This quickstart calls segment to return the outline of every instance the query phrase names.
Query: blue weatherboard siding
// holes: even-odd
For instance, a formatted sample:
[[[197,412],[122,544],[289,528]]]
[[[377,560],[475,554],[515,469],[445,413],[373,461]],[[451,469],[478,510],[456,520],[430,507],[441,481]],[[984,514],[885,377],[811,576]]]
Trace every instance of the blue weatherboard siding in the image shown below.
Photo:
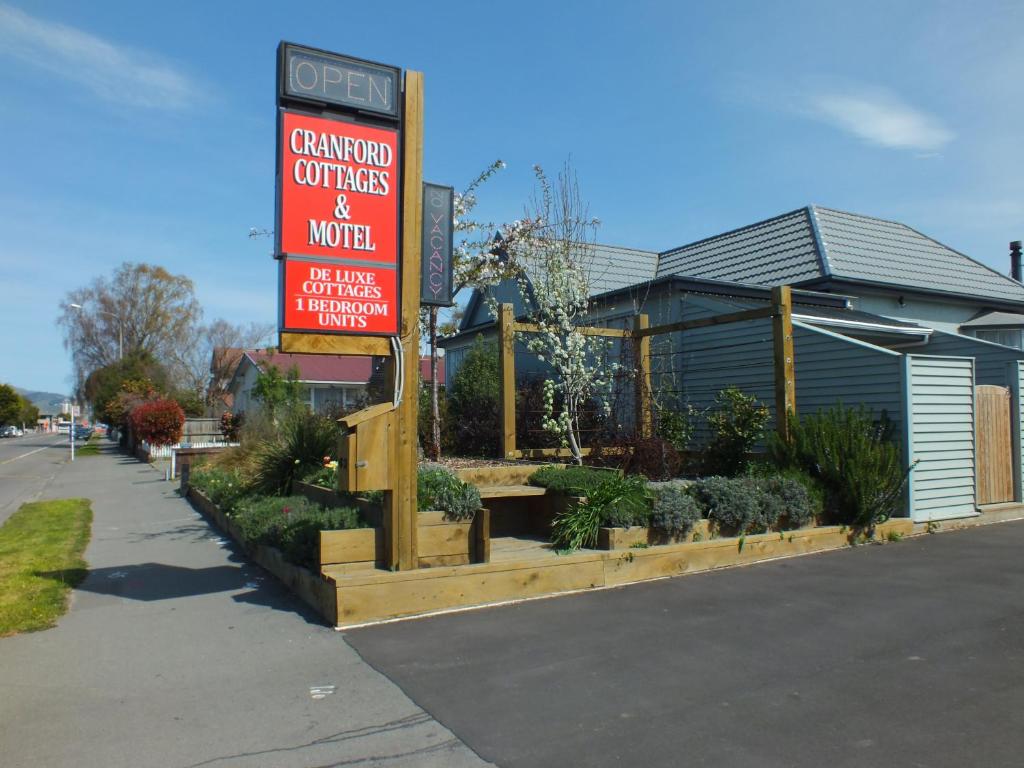
[[[774,429],[774,373],[771,320],[764,319],[711,327],[673,334],[671,342],[665,337],[652,338],[652,373],[656,395],[665,405],[689,403],[699,410],[713,407],[716,393],[727,386],[736,386],[766,404],[773,414],[767,429]],[[796,399],[798,414],[812,414],[841,402],[850,406],[865,405],[877,418],[884,410],[897,427],[902,421],[900,374],[901,354],[794,321]],[[745,308],[746,304],[699,296],[687,296],[683,303],[683,319],[691,320]],[[705,422],[699,420],[694,442],[699,446],[709,438]],[[658,354],[668,350],[668,343],[676,354],[669,358]]]
[[[919,522],[976,515],[974,376],[973,360],[969,358],[920,356],[912,355],[909,363],[912,430],[913,441],[911,459],[918,462],[911,475],[913,503],[912,518]]]
[[[884,411],[897,429],[903,420],[900,381],[901,354],[835,333],[794,321],[794,336],[796,399],[798,414],[809,414],[828,409],[840,403],[853,407],[864,405],[878,419]]]
[[[1007,386],[1011,383],[1007,380],[1007,363],[1016,360],[1024,360],[1024,351],[961,335],[935,331],[932,335],[927,346],[921,348],[922,353],[975,358],[975,368],[976,384],[988,384],[1002,386]]]

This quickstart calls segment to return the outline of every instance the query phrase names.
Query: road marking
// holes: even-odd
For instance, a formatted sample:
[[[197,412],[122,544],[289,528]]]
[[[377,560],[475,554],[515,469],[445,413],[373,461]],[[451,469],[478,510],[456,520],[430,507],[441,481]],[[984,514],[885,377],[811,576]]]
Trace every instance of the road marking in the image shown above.
[[[0,465],[7,464],[22,458],[29,456],[47,449],[52,446],[44,446],[44,447],[36,449],[4,461],[0,462]]]
[[[335,694],[335,685],[321,685],[319,686],[310,686],[310,694],[313,699],[316,700],[322,699],[329,695]]]

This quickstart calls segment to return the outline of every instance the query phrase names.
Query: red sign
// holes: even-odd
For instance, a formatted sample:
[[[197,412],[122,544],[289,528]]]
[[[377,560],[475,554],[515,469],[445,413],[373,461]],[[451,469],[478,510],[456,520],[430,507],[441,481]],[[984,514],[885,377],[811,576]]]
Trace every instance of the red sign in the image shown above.
[[[283,271],[283,330],[363,334],[397,334],[400,312],[397,282],[398,256],[398,203],[400,188],[397,131],[281,110],[279,158],[278,253],[286,259]],[[295,261],[295,257],[317,257],[321,262]]]
[[[397,263],[397,232],[399,184],[397,131],[316,117],[284,111],[282,115],[281,151],[280,248],[282,254],[331,257],[390,263]]]
[[[284,329],[331,333],[380,334],[397,335],[399,326],[397,307],[397,271],[392,268],[344,265],[288,259],[284,265]]]

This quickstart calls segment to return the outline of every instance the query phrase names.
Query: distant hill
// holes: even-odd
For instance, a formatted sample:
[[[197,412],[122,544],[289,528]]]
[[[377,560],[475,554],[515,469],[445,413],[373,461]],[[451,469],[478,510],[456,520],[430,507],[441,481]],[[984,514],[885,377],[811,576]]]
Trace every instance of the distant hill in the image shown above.
[[[13,387],[17,392],[26,398],[36,406],[41,413],[55,414],[59,412],[60,407],[62,403],[68,400],[68,396],[58,393],[26,390],[18,387]]]

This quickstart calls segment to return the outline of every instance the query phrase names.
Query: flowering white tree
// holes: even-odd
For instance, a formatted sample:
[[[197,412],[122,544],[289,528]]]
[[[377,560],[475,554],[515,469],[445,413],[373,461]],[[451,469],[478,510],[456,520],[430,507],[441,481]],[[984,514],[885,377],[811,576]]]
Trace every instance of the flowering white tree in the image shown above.
[[[530,308],[530,321],[537,325],[539,331],[525,336],[526,347],[552,368],[555,378],[545,380],[544,428],[559,437],[577,463],[582,464],[580,418],[584,408],[596,400],[606,412],[610,409],[608,396],[615,367],[606,359],[610,344],[605,338],[584,335],[580,329],[587,317],[590,306],[590,270],[598,220],[590,218],[581,198],[575,173],[567,163],[553,185],[539,165],[534,168],[537,186],[527,209],[525,221],[517,223],[516,236],[506,246],[524,305]]]

